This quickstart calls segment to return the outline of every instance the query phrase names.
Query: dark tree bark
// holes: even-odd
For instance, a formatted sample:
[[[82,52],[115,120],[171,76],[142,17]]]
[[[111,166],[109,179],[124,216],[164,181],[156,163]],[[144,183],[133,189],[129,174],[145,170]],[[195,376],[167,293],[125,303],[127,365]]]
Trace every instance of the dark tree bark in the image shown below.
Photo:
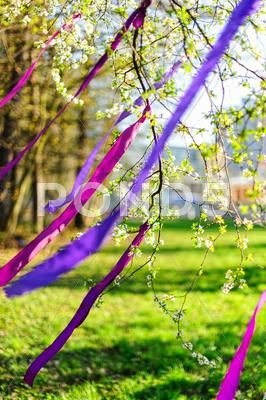
[[[79,134],[77,142],[78,147],[79,151],[77,155],[78,159],[78,164],[77,173],[78,173],[82,165],[82,161],[84,160],[84,148],[86,141],[86,130],[85,111],[83,107],[80,112],[78,123],[79,130]],[[74,224],[76,228],[80,229],[84,227],[84,219],[82,215],[83,214],[78,213],[75,218],[75,220]]]

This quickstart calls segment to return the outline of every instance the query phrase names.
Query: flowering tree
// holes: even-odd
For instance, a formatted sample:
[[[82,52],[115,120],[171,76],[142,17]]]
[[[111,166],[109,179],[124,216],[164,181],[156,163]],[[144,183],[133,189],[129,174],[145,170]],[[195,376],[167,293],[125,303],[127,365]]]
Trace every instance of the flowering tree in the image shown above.
[[[215,364],[203,355],[194,351],[192,345],[183,337],[182,322],[187,297],[203,273],[205,260],[209,252],[214,252],[216,243],[226,231],[228,218],[232,220],[236,229],[236,245],[239,249],[240,258],[235,270],[227,272],[223,291],[227,293],[234,288],[242,288],[246,285],[244,265],[252,256],[248,251],[248,231],[252,229],[254,224],[263,224],[265,220],[265,202],[263,170],[265,166],[265,81],[262,74],[264,58],[260,37],[263,31],[262,15],[265,11],[261,10],[256,15],[252,15],[236,35],[232,44],[226,51],[222,61],[205,83],[201,95],[206,98],[202,112],[204,123],[182,118],[174,133],[176,139],[186,144],[187,157],[178,163],[170,146],[158,158],[157,163],[145,181],[147,189],[143,188],[143,201],[131,206],[121,224],[114,229],[113,237],[118,241],[125,240],[132,231],[129,218],[136,217],[142,221],[142,228],[127,253],[127,261],[141,251],[137,247],[143,239],[151,246],[151,253],[144,265],[140,265],[130,276],[142,267],[147,266],[147,285],[153,289],[155,303],[177,324],[179,338],[200,364]],[[124,28],[122,42],[113,41],[114,34],[123,24],[131,9],[136,9],[140,5],[133,1],[124,3],[92,2],[85,0],[63,2],[57,1],[35,2],[26,1],[11,1],[0,8],[3,22],[2,35],[9,31],[25,29],[29,35],[24,40],[34,45],[33,55],[45,45],[48,35],[60,26],[71,23],[73,16],[81,14],[81,18],[69,29],[62,30],[46,54],[45,65],[47,75],[51,81],[48,95],[49,111],[57,108],[51,95],[51,88],[56,91],[59,102],[75,103],[69,118],[77,120],[81,111],[88,107],[87,94],[79,98],[80,89],[76,92],[89,63],[98,58],[105,52],[109,67],[105,85],[113,94],[114,100],[112,105],[101,102],[94,118],[99,121],[112,118],[124,109],[131,112],[137,121],[121,134],[116,128],[112,132],[113,151],[116,156],[123,143],[118,141],[125,132],[133,140],[139,126],[143,124],[143,154],[128,168],[117,162],[101,180],[107,182],[108,192],[115,193],[121,183],[130,184],[138,175],[153,144],[158,142],[166,120],[171,116],[191,77],[197,74],[207,51],[213,49],[216,37],[233,9],[231,1],[159,1],[146,8],[141,18],[133,20],[134,29]],[[201,184],[205,189],[200,200],[190,199],[198,212],[199,221],[192,224],[192,239],[196,247],[205,247],[204,259],[199,261],[198,271],[182,299],[174,299],[178,305],[172,310],[167,301],[173,301],[173,296],[158,296],[156,292],[156,279],[157,270],[155,259],[162,243],[161,232],[164,219],[176,218],[176,214],[169,209],[163,211],[163,189],[171,186],[183,201],[181,191],[174,189],[174,183],[184,181],[188,176],[194,184]],[[232,196],[231,170],[238,169],[240,175],[248,179],[244,205]],[[192,163],[190,149],[196,149],[204,168],[199,172]],[[157,89],[156,84],[164,78],[164,73],[177,62],[179,69]],[[120,284],[124,279],[119,269],[110,278],[107,284]],[[4,140],[2,144],[2,164],[6,163],[9,149]],[[39,66],[40,76],[34,87],[45,86],[46,80],[42,79],[42,65]],[[69,132],[69,146],[64,149],[64,154],[70,152],[74,139]],[[4,135],[10,139],[8,146],[16,139],[4,127]],[[115,166],[117,174],[106,181],[108,175]],[[134,104],[134,98],[141,97],[141,104]],[[229,101],[233,89],[237,99]],[[95,286],[96,297],[103,294]],[[18,43],[23,38],[16,36]],[[9,81],[18,78],[10,76]],[[62,144],[53,142],[60,148]],[[3,88],[3,96],[7,88]],[[52,145],[47,141],[46,146]]]

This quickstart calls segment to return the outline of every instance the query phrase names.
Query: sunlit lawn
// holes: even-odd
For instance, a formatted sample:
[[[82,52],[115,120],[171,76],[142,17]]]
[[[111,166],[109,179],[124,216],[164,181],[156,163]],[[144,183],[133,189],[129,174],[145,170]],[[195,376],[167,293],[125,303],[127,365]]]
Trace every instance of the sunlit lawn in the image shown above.
[[[77,330],[62,351],[40,373],[33,388],[28,388],[23,382],[23,375],[29,363],[44,347],[48,345],[65,326],[72,316],[86,292],[86,280],[91,279],[98,281],[114,264],[123,250],[111,244],[74,271],[52,286],[18,299],[8,300],[1,293],[0,340],[0,369],[1,399],[17,399],[21,400],[40,399],[95,400],[100,399],[120,400],[125,399],[151,400],[198,399],[214,399],[229,362],[240,341],[258,298],[265,285],[265,230],[257,229],[250,233],[250,250],[254,255],[254,261],[248,263],[246,273],[249,289],[234,291],[227,296],[221,292],[225,271],[236,268],[239,261],[239,250],[233,245],[233,229],[218,242],[216,251],[208,257],[203,275],[188,299],[183,327],[185,337],[193,343],[195,350],[204,354],[211,359],[220,359],[216,369],[200,366],[182,346],[176,338],[177,327],[165,316],[154,302],[152,293],[146,284],[147,268],[141,271],[131,279],[103,297],[103,303],[100,308],[94,308],[85,323]],[[163,236],[165,245],[157,257],[157,264],[161,269],[155,284],[158,293],[174,292],[178,295],[184,294],[200,264],[203,254],[203,250],[193,248],[190,238],[189,221],[166,225]],[[266,310],[266,306],[258,318],[257,327],[241,380],[239,399],[261,400],[266,389],[265,376],[265,336],[263,332]],[[1,250],[1,264],[14,254],[14,249]],[[143,246],[143,259],[135,259],[134,267],[138,266],[149,254],[149,246]],[[55,247],[45,249],[41,257],[48,256]],[[65,234],[63,241],[70,240]],[[59,246],[60,240],[53,246]]]

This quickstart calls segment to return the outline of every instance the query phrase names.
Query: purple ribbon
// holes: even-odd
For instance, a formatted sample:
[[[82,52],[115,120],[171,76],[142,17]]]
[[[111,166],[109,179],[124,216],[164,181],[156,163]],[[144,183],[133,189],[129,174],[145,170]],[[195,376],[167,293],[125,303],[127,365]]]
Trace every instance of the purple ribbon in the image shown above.
[[[25,86],[28,80],[35,69],[40,58],[46,50],[47,48],[54,40],[58,35],[60,35],[63,30],[67,30],[67,31],[71,30],[76,19],[79,19],[81,16],[81,14],[76,14],[72,16],[73,23],[67,24],[65,24],[51,36],[39,53],[36,59],[25,73],[17,83],[7,94],[4,98],[0,100],[0,108],[1,108],[11,100],[12,100],[17,93]]]
[[[4,286],[29,262],[37,255],[39,251],[43,248],[57,236],[70,222],[75,216],[79,210],[91,197],[98,187],[105,179],[124,154],[134,139],[140,127],[145,121],[150,110],[148,105],[144,110],[140,119],[126,129],[118,138],[107,154],[105,156],[83,189],[76,201],[71,203],[61,215],[57,218],[46,228],[31,242],[24,248],[0,270],[0,286]],[[59,253],[63,256],[63,251]],[[27,274],[23,277],[26,278]]]
[[[56,355],[65,344],[72,334],[75,329],[81,325],[88,315],[93,305],[97,299],[122,271],[133,257],[133,253],[132,251],[134,247],[138,247],[141,243],[144,237],[146,232],[150,227],[146,223],[141,226],[137,235],[114,267],[104,278],[104,279],[92,288],[90,290],[83,300],[80,306],[68,325],[66,327],[50,346],[43,351],[33,362],[29,367],[24,377],[26,383],[32,386],[35,378],[38,373],[50,359]]]
[[[53,213],[68,203],[74,200],[76,194],[77,194],[90,171],[92,167],[96,157],[101,147],[116,126],[130,115],[133,114],[129,111],[123,111],[116,120],[110,129],[107,133],[96,146],[91,153],[85,162],[76,178],[72,189],[65,199],[63,198],[50,201],[48,203],[45,207],[45,210],[51,213]],[[177,61],[163,76],[159,82],[154,83],[153,87],[157,90],[164,86],[165,83],[172,78],[173,75],[181,65],[181,61]],[[139,96],[134,102],[133,107],[141,106],[144,102],[143,96]]]
[[[108,54],[106,51],[104,54],[97,62],[90,72],[89,72],[84,81],[76,92],[71,98],[59,111],[52,120],[51,119],[48,123],[22,151],[18,153],[18,155],[4,167],[0,171],[0,181],[22,158],[34,145],[46,132],[49,128],[61,115],[66,109],[73,100],[83,92],[92,80],[98,73],[106,63],[108,59]],[[120,43],[124,34],[128,31],[132,23],[134,24],[136,18],[138,22],[140,16],[145,14],[147,8],[151,3],[152,0],[144,0],[139,8],[134,11],[129,17],[121,29],[117,34],[114,39],[111,45],[112,52],[116,50]]]
[[[241,343],[232,360],[228,370],[223,380],[218,394],[216,400],[233,400],[238,387],[241,373],[250,343],[252,339],[255,329],[256,321],[256,317],[259,312],[266,301],[266,291],[264,291],[261,296],[259,301],[249,322],[244,336]]]
[[[138,194],[151,169],[157,161],[164,148],[167,141],[198,92],[205,82],[208,76],[218,63],[227,47],[239,28],[259,3],[258,0],[242,0],[233,11],[229,20],[220,35],[215,44],[209,52],[204,62],[180,101],[176,109],[167,123],[159,139],[154,145],[152,150],[145,164],[131,188],[127,204],[129,205],[134,200],[134,196]],[[18,295],[45,285],[54,281],[61,275],[71,270],[82,260],[98,250],[102,244],[104,239],[102,236],[107,236],[112,228],[121,218],[120,209],[111,214],[100,224],[88,230],[83,236],[66,247],[63,251],[40,264],[28,274],[23,277],[6,290],[8,296]],[[30,260],[18,255],[13,259],[0,272],[4,272],[4,279],[0,276],[1,281],[6,283]],[[98,230],[101,232],[99,241]],[[5,274],[9,279],[5,280]]]

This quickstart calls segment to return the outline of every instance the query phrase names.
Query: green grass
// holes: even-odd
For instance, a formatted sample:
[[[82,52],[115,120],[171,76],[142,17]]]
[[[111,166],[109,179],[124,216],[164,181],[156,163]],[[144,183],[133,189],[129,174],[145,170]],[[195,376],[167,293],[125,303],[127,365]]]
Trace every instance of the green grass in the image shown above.
[[[32,389],[23,384],[23,375],[29,363],[46,346],[50,343],[69,321],[86,293],[84,282],[90,278],[97,282],[114,264],[123,250],[111,244],[74,271],[50,287],[20,298],[8,300],[1,293],[0,338],[0,398],[6,400],[56,399],[71,400],[96,400],[100,399],[125,400],[139,400],[214,399],[229,362],[240,341],[261,292],[265,287],[265,231],[257,228],[249,234],[250,251],[254,254],[254,260],[247,265],[246,272],[249,287],[243,291],[237,290],[225,295],[221,292],[225,271],[236,268],[239,261],[239,251],[235,248],[233,230],[229,231],[217,244],[216,251],[208,257],[203,275],[188,299],[183,327],[186,338],[192,342],[196,351],[203,353],[211,359],[220,358],[216,369],[199,366],[176,338],[177,328],[161,311],[153,301],[152,293],[144,281],[148,270],[143,270],[119,287],[104,296],[102,307],[93,309],[85,322],[74,334],[62,351],[40,373]],[[158,293],[174,292],[179,295],[184,294],[202,259],[203,251],[192,247],[188,222],[167,224],[163,233],[165,245],[157,257],[157,265],[161,268],[155,285]],[[263,377],[263,366],[265,359],[265,334],[263,337],[263,324],[266,315],[265,306],[258,318],[256,330],[241,379],[238,399],[262,400],[266,387]],[[47,248],[39,259],[49,255],[58,245],[70,239],[66,235],[51,248]],[[14,253],[14,249],[1,250],[1,262],[6,261]],[[149,246],[143,246],[143,260],[149,255]],[[141,259],[135,259],[134,267],[141,263]]]

